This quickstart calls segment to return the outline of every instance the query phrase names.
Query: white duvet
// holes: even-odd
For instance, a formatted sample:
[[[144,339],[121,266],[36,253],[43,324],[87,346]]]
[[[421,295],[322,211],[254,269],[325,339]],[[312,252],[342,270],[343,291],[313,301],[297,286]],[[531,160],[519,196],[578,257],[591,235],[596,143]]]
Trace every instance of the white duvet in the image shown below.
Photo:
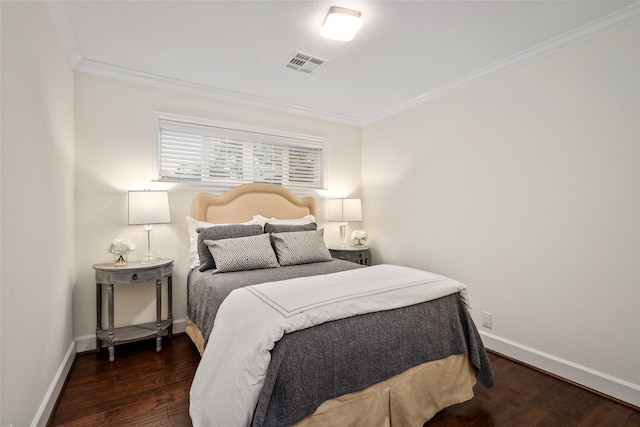
[[[235,290],[225,299],[217,314],[214,327],[193,381],[190,394],[190,414],[195,427],[217,426],[249,426],[270,361],[270,351],[284,334],[326,322],[366,313],[393,309],[435,299],[458,292],[467,302],[465,285],[446,277],[415,269],[392,265],[380,265],[371,267],[318,276],[299,278],[250,286]]]

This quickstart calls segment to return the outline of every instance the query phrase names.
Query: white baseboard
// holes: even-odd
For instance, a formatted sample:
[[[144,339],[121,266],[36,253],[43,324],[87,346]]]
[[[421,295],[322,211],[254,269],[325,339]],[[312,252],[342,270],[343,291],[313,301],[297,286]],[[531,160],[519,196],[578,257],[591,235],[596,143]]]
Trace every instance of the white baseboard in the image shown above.
[[[486,348],[581,385],[640,408],[640,386],[609,375],[548,354],[501,337],[480,331],[481,336]],[[73,363],[75,354],[96,349],[95,334],[75,338],[71,344],[30,427],[44,427],[47,422]],[[186,319],[174,320],[173,333],[183,333],[186,328]]]
[[[542,370],[566,379],[570,381],[640,408],[640,386],[578,364],[554,356],[501,337],[487,333],[483,331],[479,331],[486,348]]]
[[[52,382],[31,424],[31,427],[45,427],[56,403],[58,397],[62,389],[75,358],[75,341],[72,341]]]
[[[71,343],[55,376],[31,424],[31,427],[45,427],[52,412],[58,397],[63,387],[77,353],[88,351],[96,349],[96,340],[95,335],[88,335],[86,336],[78,337]],[[173,324],[173,333],[184,333],[186,326],[186,318],[179,320],[175,320]]]

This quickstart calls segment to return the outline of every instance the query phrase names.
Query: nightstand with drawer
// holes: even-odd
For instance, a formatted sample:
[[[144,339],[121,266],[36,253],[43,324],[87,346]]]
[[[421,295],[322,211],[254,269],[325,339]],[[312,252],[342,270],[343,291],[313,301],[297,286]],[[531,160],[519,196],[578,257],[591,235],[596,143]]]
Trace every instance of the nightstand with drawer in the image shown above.
[[[96,281],[96,305],[97,311],[96,338],[97,352],[101,350],[103,341],[108,341],[109,362],[115,360],[114,349],[115,344],[134,341],[155,337],[156,345],[156,351],[161,351],[162,341],[162,336],[166,335],[171,339],[173,326],[172,309],[172,275],[173,259],[160,259],[148,263],[132,262],[124,266],[115,266],[111,263],[97,264],[93,265]],[[116,328],[114,326],[114,285],[133,285],[145,282],[156,282],[156,321],[148,323]],[[108,285],[108,330],[102,330],[102,285]],[[168,314],[166,319],[162,319],[161,289],[163,278],[167,279]]]
[[[370,266],[371,264],[371,254],[370,247],[366,246],[357,247],[353,246],[332,246],[328,248],[332,257],[335,258],[356,263],[363,265]]]

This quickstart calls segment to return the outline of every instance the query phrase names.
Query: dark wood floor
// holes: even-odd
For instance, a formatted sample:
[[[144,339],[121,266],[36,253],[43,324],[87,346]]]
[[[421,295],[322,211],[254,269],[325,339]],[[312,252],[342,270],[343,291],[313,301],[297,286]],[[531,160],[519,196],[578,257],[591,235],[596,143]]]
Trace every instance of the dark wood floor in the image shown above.
[[[99,354],[92,352],[78,355],[73,366],[57,407],[49,422],[48,426],[177,426],[191,426],[188,410],[190,385],[200,358],[195,348],[186,335],[176,335],[170,340],[164,340],[162,353],[155,353],[153,340],[116,347],[116,361],[108,363],[106,352]],[[640,426],[640,412],[497,355],[490,354],[497,384],[491,389],[476,385],[476,397],[470,401],[448,408],[436,415],[426,426],[538,426],[551,427]]]

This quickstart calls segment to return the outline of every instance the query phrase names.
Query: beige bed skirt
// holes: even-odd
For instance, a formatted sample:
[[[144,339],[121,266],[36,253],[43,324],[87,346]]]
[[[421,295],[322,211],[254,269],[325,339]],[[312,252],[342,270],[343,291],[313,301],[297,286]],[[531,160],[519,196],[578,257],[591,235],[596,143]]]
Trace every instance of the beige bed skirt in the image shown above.
[[[398,426],[421,426],[439,411],[454,404],[466,401],[473,397],[473,387],[476,382],[475,371],[466,354],[448,356],[448,358],[422,364],[358,392],[348,394],[326,401],[320,405],[314,413],[295,425],[299,427],[342,426],[360,426],[364,425],[373,427]]]
[[[202,357],[204,350],[204,338],[199,328],[187,317],[186,327],[185,330],[186,334],[190,337],[193,342],[198,350]]]
[[[299,427],[315,427],[340,425],[340,427],[365,425],[369,427],[402,426],[421,426],[439,411],[449,406],[469,400],[474,396],[473,388],[476,383],[476,374],[467,354],[460,354],[416,366],[386,380],[373,385],[363,390],[325,401],[317,408],[315,412],[295,425]],[[202,355],[204,347],[203,335],[194,323],[187,319],[186,332]]]

